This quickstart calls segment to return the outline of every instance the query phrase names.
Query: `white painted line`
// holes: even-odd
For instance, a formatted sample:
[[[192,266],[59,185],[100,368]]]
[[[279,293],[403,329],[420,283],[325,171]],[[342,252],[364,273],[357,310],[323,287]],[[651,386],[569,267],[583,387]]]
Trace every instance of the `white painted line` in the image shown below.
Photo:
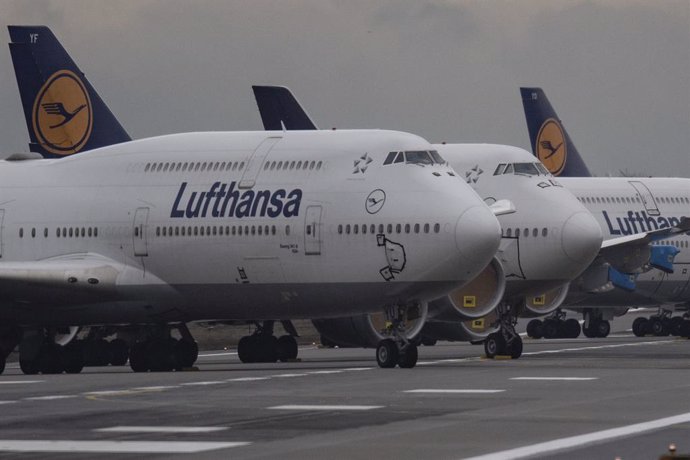
[[[513,377],[508,380],[516,380],[537,381],[587,381],[598,380],[598,377]]]
[[[402,393],[417,393],[440,394],[491,394],[503,392],[507,390],[501,389],[415,389],[413,390],[407,390]]]
[[[0,405],[3,405],[16,403],[19,401],[7,400],[5,401],[0,401]]]
[[[0,451],[9,452],[58,452],[81,453],[167,453],[171,454],[180,453],[194,453],[227,448],[243,446],[250,444],[246,442],[191,442],[169,441],[88,441],[66,440],[53,441],[47,440],[0,440]]]
[[[22,384],[27,384],[40,383],[45,382],[42,380],[17,380],[13,381],[9,380],[0,380],[0,385]]]
[[[187,386],[199,386],[214,385],[226,383],[225,381],[200,381],[198,382],[189,382],[180,384],[180,385]]]
[[[284,405],[269,407],[266,409],[277,410],[291,410],[314,411],[363,411],[377,409],[384,407],[384,406],[351,405],[350,405]]]
[[[581,435],[573,436],[502,451],[487,454],[469,458],[464,460],[500,460],[508,458],[513,459],[519,459],[537,455],[542,456],[575,448],[580,448],[610,440],[625,437],[656,430],[678,424],[690,422],[690,412],[679,415],[606,430]]]
[[[269,380],[272,378],[267,376],[265,377],[244,377],[229,379],[225,381],[227,382],[243,382],[254,381]]]
[[[203,354],[199,354],[199,358],[206,357],[228,356],[236,356],[237,354],[237,352],[225,352],[221,353],[215,353]]]
[[[134,393],[133,390],[125,389],[119,390],[110,390],[94,391],[82,393],[86,396],[109,396],[126,395]]]
[[[535,352],[528,352],[522,353],[522,356],[549,354],[560,353],[572,351],[594,350],[599,349],[606,349],[636,346],[651,345],[656,345],[676,342],[679,340],[661,340],[657,341],[651,341],[606,345],[582,347],[558,349],[554,350],[547,350]]]
[[[203,426],[193,427],[188,426],[184,427],[180,426],[115,426],[113,427],[95,429],[92,431],[99,432],[133,433],[201,433],[222,431],[229,429],[226,427]]]
[[[311,371],[306,374],[319,375],[336,374],[344,372],[343,370],[323,370],[319,371]]]
[[[24,400],[31,401],[55,400],[68,399],[79,397],[76,395],[48,395],[46,396],[42,396],[30,397],[24,398]]]
[[[310,374],[302,373],[289,373],[285,374],[279,374],[269,376],[272,378],[287,378],[298,377],[307,376]]]
[[[375,369],[372,367],[356,367],[354,368],[349,368],[341,369],[344,371],[363,371]]]
[[[132,390],[139,391],[162,391],[172,389],[179,388],[179,386],[173,385],[171,386],[150,386],[138,387],[132,388]]]

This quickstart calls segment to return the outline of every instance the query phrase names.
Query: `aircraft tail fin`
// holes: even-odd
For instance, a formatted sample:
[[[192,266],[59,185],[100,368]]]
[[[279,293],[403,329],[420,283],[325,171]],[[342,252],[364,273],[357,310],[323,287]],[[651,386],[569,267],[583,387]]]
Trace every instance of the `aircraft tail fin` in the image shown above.
[[[316,125],[311,119],[288,88],[280,86],[252,86],[265,130],[314,130],[318,129]]]
[[[9,25],[9,30],[11,41],[9,45],[30,138],[30,150],[46,157],[60,157],[83,151],[132,140],[48,27],[44,26],[21,26]]]
[[[544,92],[541,88],[522,88],[520,90],[533,153],[555,176],[572,177],[590,177],[591,174],[570,138]]]

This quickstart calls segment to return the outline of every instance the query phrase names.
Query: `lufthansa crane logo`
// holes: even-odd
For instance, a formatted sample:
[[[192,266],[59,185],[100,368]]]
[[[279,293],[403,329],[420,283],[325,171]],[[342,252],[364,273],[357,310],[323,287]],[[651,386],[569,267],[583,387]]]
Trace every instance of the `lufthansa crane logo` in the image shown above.
[[[86,88],[80,78],[72,72],[67,70],[60,70],[49,77],[38,93],[33,107],[32,118],[33,128],[38,141],[48,152],[59,155],[66,155],[78,152],[83,148],[90,136],[93,124],[92,106]]]
[[[365,203],[365,207],[366,211],[370,214],[375,214],[380,211],[384,204],[385,203],[386,195],[384,191],[380,189],[376,189],[368,195]]]
[[[537,136],[535,149],[536,148],[538,158],[552,174],[559,175],[562,171],[565,165],[567,153],[565,138],[562,128],[559,122],[552,118],[548,118],[542,125]]]

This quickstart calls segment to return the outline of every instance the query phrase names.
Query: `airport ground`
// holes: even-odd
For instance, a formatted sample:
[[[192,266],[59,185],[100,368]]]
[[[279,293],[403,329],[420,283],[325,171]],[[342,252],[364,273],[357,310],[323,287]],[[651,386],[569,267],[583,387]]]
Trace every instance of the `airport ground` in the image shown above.
[[[373,350],[318,348],[309,344],[301,347],[299,362],[243,365],[232,349],[201,353],[197,371],[135,374],[126,367],[86,368],[82,374],[24,376],[13,362],[0,378],[0,457],[5,458],[161,458],[336,459],[417,458],[460,459],[464,458],[655,459],[666,452],[669,444],[676,443],[679,453],[690,453],[690,378],[690,341],[671,337],[634,337],[629,330],[634,314],[613,321],[612,335],[605,339],[525,340],[525,352],[519,360],[485,360],[482,347],[463,343],[445,343],[420,348],[420,361],[415,369],[378,369]]]

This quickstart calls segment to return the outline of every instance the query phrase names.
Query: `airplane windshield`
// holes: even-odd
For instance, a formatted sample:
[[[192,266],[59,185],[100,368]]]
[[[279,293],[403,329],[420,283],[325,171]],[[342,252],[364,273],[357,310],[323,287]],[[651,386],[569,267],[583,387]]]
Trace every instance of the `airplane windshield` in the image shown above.
[[[384,165],[395,163],[401,163],[421,165],[429,165],[438,164],[443,165],[448,164],[435,149],[434,151],[414,151],[392,152],[389,153],[384,161]]]
[[[538,175],[540,171],[536,167],[534,163],[515,163],[514,168],[515,174]]]
[[[530,175],[528,176],[540,175],[551,176],[551,174],[542,163],[511,163],[507,164],[503,163],[498,165],[493,175],[512,174]]]

